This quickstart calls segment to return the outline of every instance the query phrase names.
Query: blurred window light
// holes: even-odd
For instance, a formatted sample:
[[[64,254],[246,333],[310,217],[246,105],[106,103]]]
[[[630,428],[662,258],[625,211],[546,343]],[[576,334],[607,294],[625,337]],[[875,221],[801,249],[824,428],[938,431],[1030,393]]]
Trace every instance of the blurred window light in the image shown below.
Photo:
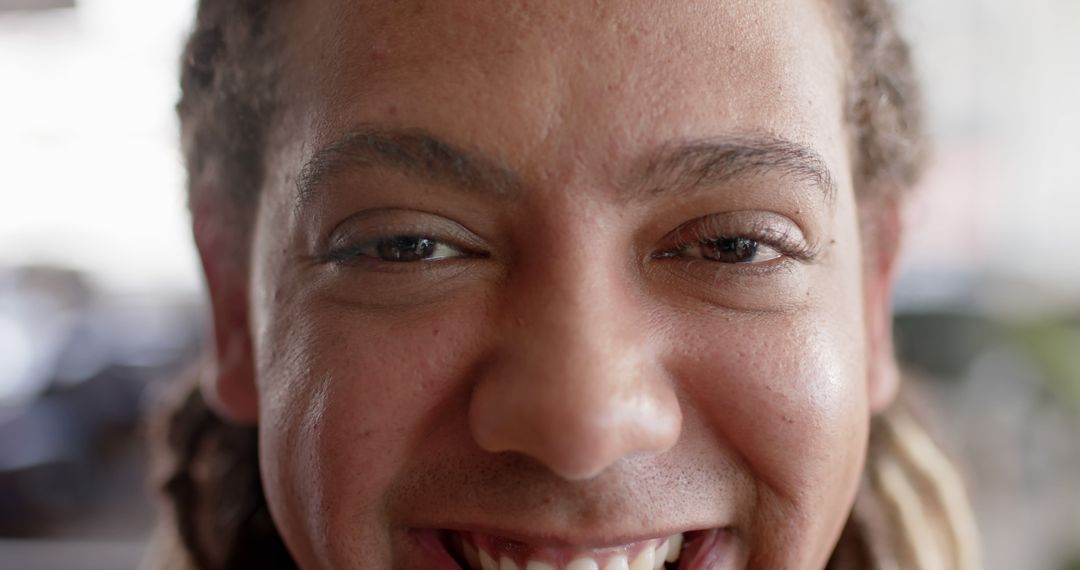
[[[0,0],[0,12],[7,11],[18,11],[41,10],[64,8],[74,8],[76,3],[75,0]]]
[[[178,94],[178,56],[193,13],[193,0],[82,0],[74,10],[0,12],[0,73],[7,85],[0,93],[0,159],[4,164],[5,179],[2,190],[5,207],[0,209],[0,265],[51,264],[83,271],[106,290],[197,290],[200,282],[191,241],[183,189],[184,176],[173,109]]]
[[[900,307],[942,304],[968,303],[988,311],[1053,313],[1064,307],[1080,307],[1080,228],[1075,213],[1080,210],[1080,130],[1080,115],[1075,108],[1080,95],[1080,4],[1071,0],[1010,1],[1006,0],[909,0],[899,5],[926,91],[929,125],[933,135],[934,155],[923,189],[912,206],[904,276],[899,289]],[[967,283],[958,296],[945,291],[941,283]]]

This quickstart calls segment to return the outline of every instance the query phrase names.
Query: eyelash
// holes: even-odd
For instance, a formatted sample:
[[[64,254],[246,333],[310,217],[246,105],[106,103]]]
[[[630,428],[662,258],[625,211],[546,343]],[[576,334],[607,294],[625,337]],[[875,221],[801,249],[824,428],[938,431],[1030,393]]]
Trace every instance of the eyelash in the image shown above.
[[[359,242],[350,243],[333,249],[324,256],[324,262],[343,264],[357,263],[363,257],[379,263],[396,263],[404,265],[428,261],[435,261],[454,258],[469,258],[486,257],[465,247],[454,244],[450,241],[419,233],[412,234],[406,233],[396,233],[376,237]],[[426,242],[433,248],[432,253],[443,248],[449,248],[460,254],[413,260],[391,260],[383,259],[377,255],[371,255],[364,251],[373,248],[378,248],[395,240],[403,242],[409,240],[420,242]]]
[[[735,230],[712,215],[685,223],[673,232],[673,246],[652,255],[654,259],[687,258],[685,254],[690,248],[713,244],[725,240],[747,240],[753,242],[755,247],[763,245],[776,251],[779,255],[775,258],[756,262],[725,262],[714,260],[704,260],[716,264],[756,266],[763,267],[787,260],[809,263],[817,258],[819,251],[817,246],[794,236],[787,230],[777,230],[775,226],[760,220],[743,229]],[[324,261],[339,264],[356,264],[362,257],[378,263],[396,263],[404,265],[458,258],[476,258],[487,256],[443,239],[421,233],[400,232],[376,236],[360,242],[352,242],[333,249],[324,256]],[[413,260],[389,260],[364,252],[372,248],[377,248],[392,240],[428,241],[434,248],[450,248],[461,255],[454,255]]]
[[[821,249],[816,245],[793,236],[792,232],[787,229],[779,230],[773,225],[763,221],[758,221],[743,229],[735,229],[713,216],[708,216],[684,224],[673,232],[674,246],[654,255],[653,258],[664,259],[677,258],[689,248],[727,239],[744,239],[773,248],[780,254],[779,260],[788,259],[804,263],[814,262]],[[761,262],[743,264],[745,265],[766,265],[772,260]]]

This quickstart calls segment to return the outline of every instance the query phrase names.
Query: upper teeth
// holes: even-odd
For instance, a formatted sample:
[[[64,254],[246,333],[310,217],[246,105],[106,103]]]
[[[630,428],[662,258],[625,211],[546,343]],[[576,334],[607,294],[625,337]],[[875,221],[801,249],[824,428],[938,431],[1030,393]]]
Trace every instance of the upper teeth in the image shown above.
[[[488,546],[474,544],[472,540],[463,537],[462,543],[465,557],[471,570],[655,570],[662,568],[665,562],[676,562],[682,550],[683,536],[680,532],[661,541],[651,541],[641,546],[630,560],[629,546],[621,552],[616,549],[603,556],[592,556],[583,553],[569,556],[569,562],[560,569],[556,562],[529,558],[525,560],[516,559],[509,553],[490,552]]]

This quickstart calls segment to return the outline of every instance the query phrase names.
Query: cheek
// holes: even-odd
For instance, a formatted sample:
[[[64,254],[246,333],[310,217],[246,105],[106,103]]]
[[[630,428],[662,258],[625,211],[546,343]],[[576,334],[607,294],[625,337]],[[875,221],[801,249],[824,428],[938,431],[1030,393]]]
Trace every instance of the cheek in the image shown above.
[[[361,552],[369,565],[377,552],[389,556],[392,537],[385,498],[395,479],[408,468],[408,462],[431,435],[457,421],[463,430],[468,393],[462,364],[473,351],[470,332],[477,312],[442,307],[408,318],[373,315],[336,306],[320,309],[318,302],[300,302],[304,312],[273,320],[287,325],[268,327],[260,346],[283,349],[260,364],[261,402],[261,457],[268,501],[285,538],[294,551],[310,552],[316,568],[356,562]],[[330,541],[314,545],[306,542],[332,536],[353,536],[348,546]]]
[[[684,337],[683,363],[678,370],[687,401],[714,438],[726,445],[744,466],[755,483],[756,498],[751,512],[743,513],[744,523],[750,530],[750,552],[801,553],[807,560],[832,538],[846,519],[861,470],[868,426],[864,365],[858,315],[837,319],[838,313],[818,311],[797,315],[757,316],[738,322],[703,324],[695,337]],[[787,566],[782,561],[772,560],[772,565]]]

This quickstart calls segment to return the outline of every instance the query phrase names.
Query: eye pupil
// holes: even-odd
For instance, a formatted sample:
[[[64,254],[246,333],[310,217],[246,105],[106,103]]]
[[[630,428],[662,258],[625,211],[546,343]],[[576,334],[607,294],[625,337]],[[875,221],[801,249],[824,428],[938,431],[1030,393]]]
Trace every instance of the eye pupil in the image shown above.
[[[432,240],[424,237],[406,236],[399,236],[379,241],[377,248],[379,257],[386,261],[401,261],[401,262],[422,260],[431,256],[437,244]]]
[[[735,237],[719,237],[721,238],[707,240],[701,243],[702,253],[707,259],[730,263],[747,263],[753,261],[759,248],[759,243],[751,239]]]

